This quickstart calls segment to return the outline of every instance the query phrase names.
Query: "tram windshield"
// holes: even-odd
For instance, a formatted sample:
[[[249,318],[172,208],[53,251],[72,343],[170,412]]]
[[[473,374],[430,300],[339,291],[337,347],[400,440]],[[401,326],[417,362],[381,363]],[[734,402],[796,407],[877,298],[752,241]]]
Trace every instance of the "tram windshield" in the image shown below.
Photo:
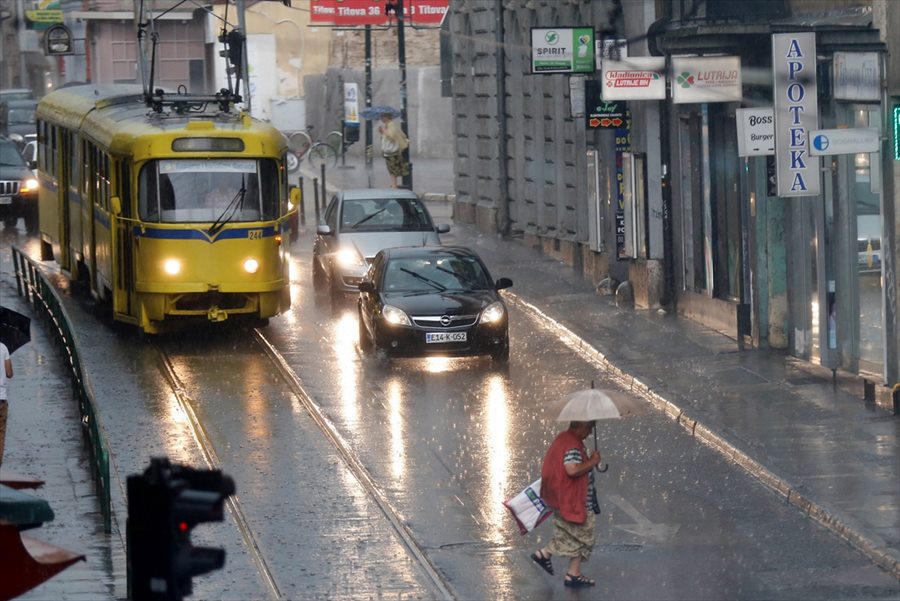
[[[139,212],[142,220],[166,223],[180,223],[215,222],[227,211],[229,222],[244,222],[276,219],[278,215],[278,170],[275,160],[235,159],[217,159],[166,159],[151,161],[142,168],[139,183]]]

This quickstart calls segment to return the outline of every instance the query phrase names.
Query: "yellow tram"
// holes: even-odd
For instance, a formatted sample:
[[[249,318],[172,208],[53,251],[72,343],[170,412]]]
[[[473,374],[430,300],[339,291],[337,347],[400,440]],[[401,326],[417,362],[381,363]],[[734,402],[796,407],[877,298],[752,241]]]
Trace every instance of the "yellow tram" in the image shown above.
[[[74,282],[84,285],[97,300],[110,304],[113,319],[139,326],[146,333],[159,333],[202,320],[216,322],[239,319],[258,324],[290,308],[289,257],[290,224],[296,220],[297,191],[289,189],[285,164],[287,141],[275,127],[229,110],[228,103],[194,101],[186,97],[165,107],[149,108],[139,86],[83,85],[56,90],[43,98],[37,108],[40,192],[39,215],[42,260],[55,258],[65,274]]]

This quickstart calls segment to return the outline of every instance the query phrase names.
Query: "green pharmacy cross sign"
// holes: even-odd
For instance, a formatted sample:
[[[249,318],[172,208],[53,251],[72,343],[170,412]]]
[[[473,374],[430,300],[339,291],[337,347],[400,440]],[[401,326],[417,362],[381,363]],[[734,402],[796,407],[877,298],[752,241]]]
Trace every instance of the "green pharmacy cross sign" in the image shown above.
[[[894,160],[900,160],[900,104],[893,106],[893,129],[894,151]]]

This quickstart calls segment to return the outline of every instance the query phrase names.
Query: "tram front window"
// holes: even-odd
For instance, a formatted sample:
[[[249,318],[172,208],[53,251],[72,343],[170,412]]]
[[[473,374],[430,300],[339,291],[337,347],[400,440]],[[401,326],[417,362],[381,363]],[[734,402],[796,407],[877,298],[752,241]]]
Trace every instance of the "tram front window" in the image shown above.
[[[142,168],[139,184],[140,217],[146,221],[169,223],[243,222],[276,219],[278,210],[278,180],[277,165],[273,160],[213,159],[167,159],[152,161]]]

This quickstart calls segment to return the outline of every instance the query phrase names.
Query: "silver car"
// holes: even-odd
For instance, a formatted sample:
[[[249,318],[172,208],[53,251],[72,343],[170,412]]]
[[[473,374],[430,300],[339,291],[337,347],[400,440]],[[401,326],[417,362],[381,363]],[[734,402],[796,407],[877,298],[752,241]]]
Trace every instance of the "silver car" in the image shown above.
[[[313,252],[313,283],[317,290],[329,289],[333,299],[339,300],[347,293],[358,294],[358,285],[378,251],[387,248],[406,246],[434,246],[440,244],[439,234],[449,232],[449,224],[435,225],[425,205],[413,191],[402,189],[355,189],[341,191],[331,199],[318,226]]]

